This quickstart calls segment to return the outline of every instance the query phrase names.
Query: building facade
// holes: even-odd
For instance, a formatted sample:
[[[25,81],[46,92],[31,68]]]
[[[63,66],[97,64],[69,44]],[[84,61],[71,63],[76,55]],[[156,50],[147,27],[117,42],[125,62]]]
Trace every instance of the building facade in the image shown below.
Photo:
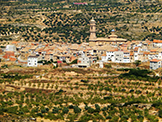
[[[155,70],[161,67],[161,61],[156,59],[152,59],[151,61],[150,59],[150,68],[151,70]]]
[[[38,63],[38,56],[30,56],[29,55],[28,60],[27,66],[32,67],[37,67]]]

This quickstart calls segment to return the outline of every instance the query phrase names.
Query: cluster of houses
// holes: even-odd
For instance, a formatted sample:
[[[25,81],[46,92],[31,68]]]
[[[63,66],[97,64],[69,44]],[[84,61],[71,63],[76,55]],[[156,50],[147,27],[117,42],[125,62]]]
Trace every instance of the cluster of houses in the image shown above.
[[[70,63],[77,59],[77,63],[74,67],[89,67],[93,64],[99,63],[100,64],[113,62],[114,63],[131,63],[137,61],[146,62],[150,61],[150,69],[154,70],[158,68],[162,67],[161,61],[162,59],[162,41],[160,40],[155,40],[151,41],[148,40],[144,41],[130,41],[118,43],[114,42],[107,44],[91,46],[89,46],[89,43],[76,44],[54,43],[47,43],[25,42],[13,42],[7,45],[3,48],[1,48],[1,56],[0,58],[5,61],[9,61],[17,63],[26,66],[36,67],[43,64],[39,63],[39,62],[44,60],[49,61],[51,61],[59,63]],[[101,67],[103,67],[102,64]]]
[[[111,32],[111,35],[108,36],[108,38],[103,37],[97,38],[96,35],[96,22],[93,17],[90,21],[90,32],[89,43],[76,44],[64,43],[48,43],[42,42],[44,43],[34,42],[18,42],[14,41],[9,44],[3,45],[1,45],[0,55],[1,60],[14,62],[22,65],[32,67],[36,67],[43,64],[42,63],[43,61],[47,62],[52,61],[50,62],[55,62],[58,64],[64,63],[68,63],[69,64],[73,62],[78,63],[74,65],[71,66],[74,67],[79,67],[83,68],[85,67],[89,67],[94,64],[99,64],[99,67],[102,68],[104,63],[133,63],[137,61],[146,62],[150,62],[150,69],[154,70],[159,68],[162,67],[162,40],[155,40],[151,41],[147,40],[143,41],[127,41],[126,39],[120,38],[116,35],[115,36],[115,32],[114,28]]]

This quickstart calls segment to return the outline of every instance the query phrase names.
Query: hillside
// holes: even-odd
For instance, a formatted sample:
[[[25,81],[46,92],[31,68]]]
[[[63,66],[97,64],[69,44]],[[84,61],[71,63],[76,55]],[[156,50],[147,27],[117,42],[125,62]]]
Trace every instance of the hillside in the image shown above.
[[[44,41],[49,42],[66,42],[75,43],[88,42],[89,38],[89,22],[92,17],[96,20],[97,30],[97,36],[107,37],[112,29],[115,29],[118,36],[130,40],[143,40],[147,39],[151,40],[156,39],[161,39],[162,29],[162,24],[161,20],[162,16],[162,12],[161,1],[127,1],[123,0],[115,1],[97,1],[99,0],[90,1],[83,1],[87,2],[87,5],[74,5],[73,2],[84,2],[82,1],[62,0],[50,0],[46,1],[42,0],[34,0],[27,1],[25,0],[21,1],[15,0],[17,1],[0,1],[2,6],[0,6],[1,13],[0,16],[0,40],[3,41],[12,40],[33,41],[40,42]]]
[[[7,71],[5,68],[1,68],[0,83],[0,122],[17,121],[29,121],[31,117],[36,118],[40,122],[52,122],[57,121],[66,122],[81,121],[79,122],[97,121],[106,122],[104,121],[115,122],[127,122],[125,121],[133,122],[137,121],[140,122],[147,121],[152,122],[156,122],[161,121],[162,114],[161,101],[161,80],[157,77],[150,77],[151,72],[147,70],[133,69],[118,69],[118,71],[112,68],[95,69],[91,68],[85,69],[79,69],[75,68],[67,69],[60,69],[62,68],[53,69],[49,67],[33,68],[24,68],[18,67],[8,66]]]

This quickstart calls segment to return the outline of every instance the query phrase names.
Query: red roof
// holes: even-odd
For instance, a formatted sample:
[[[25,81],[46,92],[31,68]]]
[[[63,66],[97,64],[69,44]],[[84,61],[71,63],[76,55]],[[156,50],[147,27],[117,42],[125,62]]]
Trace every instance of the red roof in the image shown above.
[[[3,58],[7,59],[11,57],[11,56],[15,57],[14,52],[12,51],[6,51],[5,56],[4,54]]]
[[[62,63],[62,61],[57,61],[57,63]]]
[[[133,56],[134,55],[132,51],[130,54],[130,56]]]
[[[153,49],[155,50],[150,50],[150,52],[156,52],[158,50]]]
[[[159,62],[161,60],[155,59],[153,59],[149,62]]]
[[[153,40],[154,43],[162,43],[162,40]]]
[[[150,52],[145,52],[142,54],[146,55],[150,54]]]
[[[16,58],[14,57],[9,57],[10,61],[16,61]]]

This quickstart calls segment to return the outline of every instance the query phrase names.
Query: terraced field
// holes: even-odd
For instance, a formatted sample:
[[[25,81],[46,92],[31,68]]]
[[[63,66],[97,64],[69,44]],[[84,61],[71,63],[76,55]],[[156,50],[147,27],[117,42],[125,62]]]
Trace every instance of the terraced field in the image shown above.
[[[31,68],[25,69],[22,68],[21,71],[18,75],[13,75],[12,71],[7,75],[1,74],[1,97],[0,107],[1,105],[0,113],[2,116],[0,120],[4,120],[4,115],[14,115],[25,118],[34,117],[39,120],[46,121],[57,121],[83,121],[85,122],[90,120],[97,121],[107,121],[111,122],[118,121],[122,122],[127,121],[133,121],[131,122],[139,121],[143,122],[143,121],[147,120],[151,122],[155,122],[161,121],[161,87],[162,87],[160,78],[154,78],[154,80],[132,80],[125,78],[121,78],[121,74],[130,72],[120,71],[120,73],[114,69],[100,69],[96,70],[92,69],[60,69],[62,68],[48,70],[32,69]],[[24,69],[26,72],[26,74],[22,73]],[[13,121],[18,119],[13,117]],[[151,79],[153,77],[147,76]],[[33,74],[31,77],[30,72],[31,73]]]

